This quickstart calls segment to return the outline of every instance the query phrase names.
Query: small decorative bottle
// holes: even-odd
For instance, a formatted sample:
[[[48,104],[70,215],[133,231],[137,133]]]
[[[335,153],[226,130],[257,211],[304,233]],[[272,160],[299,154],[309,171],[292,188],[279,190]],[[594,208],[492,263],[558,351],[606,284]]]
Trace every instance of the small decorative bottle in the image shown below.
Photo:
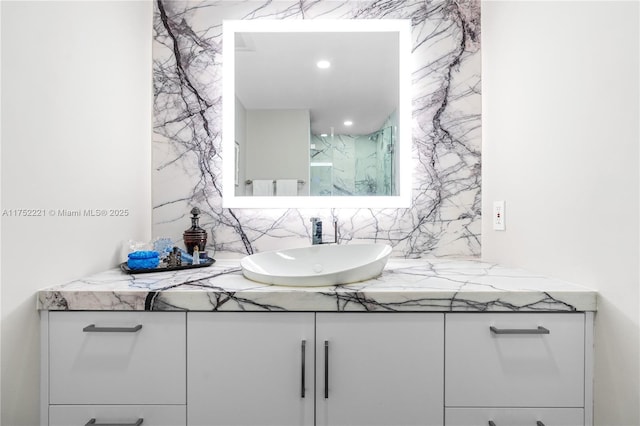
[[[198,265],[200,262],[200,253],[198,245],[196,244],[193,248],[193,259],[192,264],[194,265]]]
[[[194,247],[198,245],[198,251],[204,251],[207,241],[207,235],[206,231],[199,226],[199,217],[200,211],[196,206],[191,210],[192,218],[191,216],[192,227],[183,232],[183,240],[188,253],[192,255],[194,254]]]

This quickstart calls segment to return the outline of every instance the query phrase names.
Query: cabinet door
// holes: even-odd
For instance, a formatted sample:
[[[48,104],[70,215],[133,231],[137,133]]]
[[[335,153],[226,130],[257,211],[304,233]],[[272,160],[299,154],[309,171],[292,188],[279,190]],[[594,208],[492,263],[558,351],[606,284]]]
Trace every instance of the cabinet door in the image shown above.
[[[189,312],[188,317],[187,359],[188,383],[187,388],[188,424],[206,426],[225,425],[259,426],[314,425],[314,388],[313,384],[314,358],[314,313],[204,313]]]
[[[136,406],[132,405],[123,405],[95,406],[87,405],[77,406],[59,405],[49,407],[49,426],[83,426],[89,424],[97,426],[104,425],[134,426],[138,425],[151,426],[182,426],[186,424],[186,410],[184,405],[169,405],[165,406],[149,405]]]
[[[316,405],[317,425],[364,425],[368,426],[383,425],[443,425],[443,405],[444,319],[443,314],[403,313],[318,313],[316,319]]]
[[[49,312],[50,404],[184,404],[186,391],[185,350],[186,334],[185,313],[175,312]]]
[[[497,426],[584,426],[584,414],[583,409],[577,408],[513,408],[509,409],[501,408],[457,408],[453,409],[447,408],[445,414],[446,426],[486,426],[491,424]]]
[[[467,314],[458,313],[446,315],[446,406],[451,407],[584,407],[584,320],[584,314],[541,313]]]

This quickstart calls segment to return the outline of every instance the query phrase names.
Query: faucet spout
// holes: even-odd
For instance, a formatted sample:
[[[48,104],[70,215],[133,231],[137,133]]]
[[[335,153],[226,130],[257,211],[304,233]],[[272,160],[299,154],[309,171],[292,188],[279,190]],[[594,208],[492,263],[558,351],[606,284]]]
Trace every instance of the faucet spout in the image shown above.
[[[323,241],[322,220],[316,217],[309,218],[312,223],[312,234],[311,232],[312,245],[338,243],[337,230],[337,222],[335,219],[333,223],[334,227],[334,241]]]
[[[319,219],[321,218],[313,217],[309,220],[312,222],[312,245],[322,244],[322,238],[323,240],[322,233],[322,221]]]

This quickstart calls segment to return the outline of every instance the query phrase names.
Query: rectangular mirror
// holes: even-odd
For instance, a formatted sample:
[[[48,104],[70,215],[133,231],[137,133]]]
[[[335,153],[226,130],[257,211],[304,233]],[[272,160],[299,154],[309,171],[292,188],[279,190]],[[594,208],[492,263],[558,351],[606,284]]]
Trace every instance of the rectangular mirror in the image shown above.
[[[411,29],[409,20],[236,20],[223,22],[223,208],[405,208],[411,205],[411,112],[410,85]]]

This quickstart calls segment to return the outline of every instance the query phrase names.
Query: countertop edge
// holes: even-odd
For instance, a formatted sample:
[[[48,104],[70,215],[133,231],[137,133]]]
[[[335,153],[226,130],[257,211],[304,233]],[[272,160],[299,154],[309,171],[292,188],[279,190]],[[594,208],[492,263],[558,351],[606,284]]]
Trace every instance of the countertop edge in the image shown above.
[[[115,268],[61,285],[43,289],[37,292],[37,309],[55,311],[132,311],[305,312],[582,312],[597,311],[597,292],[586,287],[522,270],[509,268],[475,259],[446,259],[413,260],[391,259],[380,276],[366,281],[344,285],[320,287],[297,287],[275,286],[251,281],[243,276],[238,260],[222,260],[209,267],[190,270],[144,274],[127,274]]]

